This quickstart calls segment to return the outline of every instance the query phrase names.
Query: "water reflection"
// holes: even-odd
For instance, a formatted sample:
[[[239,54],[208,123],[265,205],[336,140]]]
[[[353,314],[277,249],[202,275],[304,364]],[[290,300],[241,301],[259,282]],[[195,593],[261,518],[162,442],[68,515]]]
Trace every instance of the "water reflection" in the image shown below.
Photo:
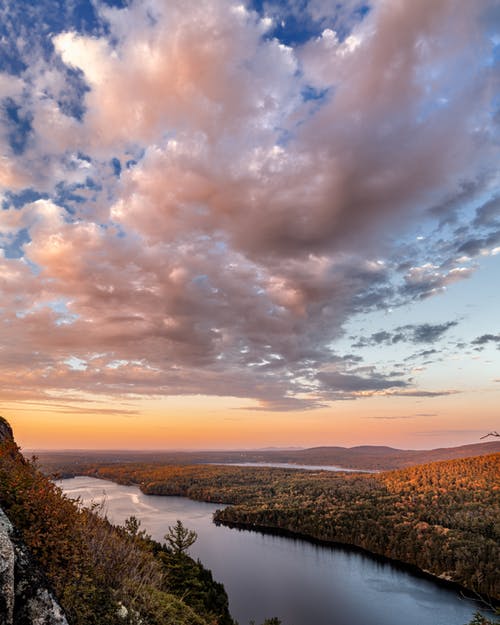
[[[94,478],[78,477],[58,482],[70,497],[80,497],[86,504],[104,499],[108,515],[112,522],[121,523],[131,515],[138,516],[144,529],[156,539],[161,540],[169,527],[179,519],[188,527],[198,532],[198,540],[190,549],[191,555],[201,560],[225,586],[229,596],[231,612],[241,625],[247,625],[251,618],[260,624],[266,617],[279,616],[285,625],[405,625],[463,625],[470,620],[476,608],[474,603],[460,597],[459,593],[359,552],[316,545],[300,540],[215,526],[212,522],[212,514],[220,505],[192,501],[182,497],[159,497],[143,495],[136,486],[123,486]]]

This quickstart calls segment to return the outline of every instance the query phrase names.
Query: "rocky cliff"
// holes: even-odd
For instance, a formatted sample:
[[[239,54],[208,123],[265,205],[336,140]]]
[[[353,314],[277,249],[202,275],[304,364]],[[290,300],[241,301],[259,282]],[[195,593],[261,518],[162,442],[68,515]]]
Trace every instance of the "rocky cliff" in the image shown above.
[[[35,462],[23,458],[15,442],[9,424],[0,417],[0,625],[86,625],[205,625],[216,623],[220,625],[235,625],[228,611],[228,598],[222,585],[214,581],[210,572],[184,553],[180,559],[164,545],[155,541],[141,529],[115,526],[103,515],[83,507],[66,497],[56,485],[40,472]]]
[[[46,584],[41,571],[34,561],[28,550],[19,537],[15,529],[4,511],[0,507],[0,625],[67,625],[66,617]],[[11,453],[13,457],[19,456],[19,462],[25,462],[16,450],[10,425],[0,416],[0,444],[6,444],[11,445]]]

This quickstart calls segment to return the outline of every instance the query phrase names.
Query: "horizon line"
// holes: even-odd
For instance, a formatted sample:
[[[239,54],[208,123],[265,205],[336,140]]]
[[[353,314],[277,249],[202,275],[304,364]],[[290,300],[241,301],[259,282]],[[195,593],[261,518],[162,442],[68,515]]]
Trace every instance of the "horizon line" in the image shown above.
[[[320,445],[309,447],[271,447],[249,448],[166,448],[141,448],[137,449],[131,448],[25,448],[27,449],[20,448],[21,453],[35,453],[39,452],[46,453],[50,452],[55,453],[81,453],[85,452],[112,453],[217,453],[267,452],[282,451],[296,452],[318,449],[332,449],[332,448],[349,450],[356,449],[363,447],[391,449],[395,451],[432,451],[440,449],[450,449],[470,446],[494,444],[498,441],[485,441],[483,442],[466,443],[461,445],[454,445],[415,449],[393,447],[389,445],[384,445],[362,444],[349,447],[338,445]]]

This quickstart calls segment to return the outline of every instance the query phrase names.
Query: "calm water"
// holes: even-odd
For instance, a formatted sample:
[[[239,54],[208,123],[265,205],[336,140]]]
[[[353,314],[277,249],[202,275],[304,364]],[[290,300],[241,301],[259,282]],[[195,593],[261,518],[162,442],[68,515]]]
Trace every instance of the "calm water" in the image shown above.
[[[339,466],[331,465],[308,465],[288,463],[258,462],[225,463],[219,463],[207,463],[221,466],[261,467],[270,467],[292,469],[298,470],[321,471],[346,472],[349,473],[377,473],[378,471],[371,470],[343,468]]]
[[[108,481],[85,477],[78,477],[57,482],[70,497],[81,497],[84,503],[105,499],[108,516],[112,522],[121,523],[132,514],[140,519],[143,528],[160,541],[170,525],[181,519],[184,524],[198,533],[198,540],[190,549],[191,555],[201,560],[225,586],[229,596],[231,612],[241,625],[247,625],[252,618],[259,625],[266,617],[277,616],[287,625],[463,625],[469,621],[477,607],[474,603],[461,597],[459,593],[362,554],[342,549],[313,545],[304,541],[215,526],[211,520],[213,513],[220,505],[192,501],[181,497],[163,497],[143,495],[136,486],[121,486]]]

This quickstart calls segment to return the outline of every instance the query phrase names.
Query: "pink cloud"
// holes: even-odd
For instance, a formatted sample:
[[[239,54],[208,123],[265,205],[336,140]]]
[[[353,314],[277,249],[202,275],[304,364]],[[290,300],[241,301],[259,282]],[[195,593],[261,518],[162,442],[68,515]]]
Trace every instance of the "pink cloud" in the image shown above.
[[[127,9],[100,9],[109,24],[109,36],[90,36],[69,32],[54,36],[54,48],[64,64],[81,71],[89,89],[84,97],[85,113],[80,121],[65,114],[57,103],[63,84],[57,70],[33,63],[29,76],[38,89],[28,102],[33,114],[33,139],[24,159],[29,174],[21,174],[18,157],[6,152],[0,183],[12,191],[35,183],[53,196],[9,212],[0,230],[11,235],[26,228],[30,237],[21,259],[0,257],[2,301],[0,387],[6,395],[26,398],[78,391],[116,395],[205,393],[252,397],[280,409],[322,401],[317,375],[332,356],[330,342],[341,335],[345,323],[354,313],[378,307],[391,290],[386,265],[376,260],[390,249],[390,240],[440,198],[456,192],[463,178],[475,178],[489,160],[491,150],[484,134],[490,71],[476,60],[490,42],[479,36],[476,24],[485,3],[381,0],[344,42],[331,31],[294,49],[264,35],[270,22],[226,0],[194,2],[132,2]],[[425,265],[409,269],[405,281],[410,288],[429,280],[438,289],[471,273],[464,267],[436,273]],[[54,197],[59,182],[87,186],[72,215]],[[319,102],[306,102],[301,92],[311,86],[329,93]],[[110,161],[117,156],[122,162],[119,178],[112,175]],[[86,363],[82,371],[70,366],[71,357]],[[370,393],[389,387],[379,378]],[[345,381],[348,374],[338,364],[337,379]],[[321,15],[321,1],[312,8]]]

